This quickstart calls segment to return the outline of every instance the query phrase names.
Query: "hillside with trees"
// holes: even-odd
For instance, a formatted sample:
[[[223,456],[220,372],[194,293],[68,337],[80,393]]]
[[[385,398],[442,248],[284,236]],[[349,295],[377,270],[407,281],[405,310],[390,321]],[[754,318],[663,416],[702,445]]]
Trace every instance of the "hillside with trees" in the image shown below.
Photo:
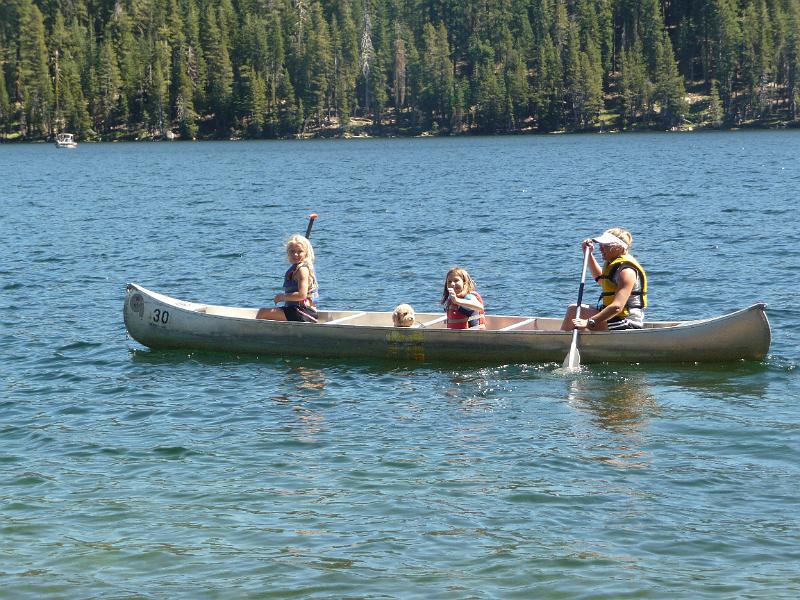
[[[41,140],[65,130],[95,140],[173,138],[273,138],[318,135],[395,135],[578,131],[795,125],[800,57],[800,0],[1,0],[0,5],[0,140]]]

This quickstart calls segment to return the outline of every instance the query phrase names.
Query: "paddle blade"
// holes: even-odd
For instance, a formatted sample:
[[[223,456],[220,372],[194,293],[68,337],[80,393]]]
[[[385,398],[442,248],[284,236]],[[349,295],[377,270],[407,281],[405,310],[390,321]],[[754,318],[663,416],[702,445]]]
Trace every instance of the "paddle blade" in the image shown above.
[[[580,366],[580,354],[577,347],[573,345],[570,349],[569,353],[566,357],[563,363],[563,368],[574,370],[578,369]]]

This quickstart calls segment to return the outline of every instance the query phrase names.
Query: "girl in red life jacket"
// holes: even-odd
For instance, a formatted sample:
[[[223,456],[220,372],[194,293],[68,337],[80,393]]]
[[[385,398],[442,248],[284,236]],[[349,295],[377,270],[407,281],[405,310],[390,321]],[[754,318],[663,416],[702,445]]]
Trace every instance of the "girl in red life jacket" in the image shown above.
[[[449,270],[446,276],[441,304],[443,304],[447,315],[447,329],[485,329],[485,313],[483,300],[475,289],[475,285],[473,280],[466,270],[460,267],[454,267]]]

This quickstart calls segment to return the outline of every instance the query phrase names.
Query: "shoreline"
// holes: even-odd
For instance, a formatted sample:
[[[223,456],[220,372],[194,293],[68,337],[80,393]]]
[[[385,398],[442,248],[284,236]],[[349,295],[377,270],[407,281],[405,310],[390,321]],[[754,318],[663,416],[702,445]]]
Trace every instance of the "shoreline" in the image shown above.
[[[688,124],[668,129],[641,126],[633,128],[605,127],[596,127],[579,130],[538,131],[528,128],[487,133],[472,131],[453,132],[446,129],[420,130],[410,131],[406,128],[362,123],[355,127],[333,125],[311,128],[291,136],[269,137],[256,137],[241,135],[235,132],[228,136],[209,135],[192,138],[183,137],[168,129],[164,133],[152,132],[139,132],[112,138],[94,137],[80,138],[76,133],[75,138],[82,143],[152,142],[191,141],[277,141],[300,140],[329,140],[443,138],[464,137],[531,136],[606,134],[720,132],[732,132],[745,130],[756,131],[770,131],[792,129],[800,129],[800,121],[760,121],[731,126],[716,126],[709,124]],[[27,139],[20,136],[6,136],[0,132],[0,144],[40,144],[54,143],[55,136]]]

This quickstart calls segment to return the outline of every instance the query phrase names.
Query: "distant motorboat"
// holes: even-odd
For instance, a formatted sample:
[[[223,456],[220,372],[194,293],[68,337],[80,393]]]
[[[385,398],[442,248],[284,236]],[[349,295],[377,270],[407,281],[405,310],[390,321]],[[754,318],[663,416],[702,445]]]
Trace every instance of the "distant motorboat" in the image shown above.
[[[57,135],[55,144],[57,148],[76,148],[78,144],[74,139],[74,135],[70,133],[59,133]]]

